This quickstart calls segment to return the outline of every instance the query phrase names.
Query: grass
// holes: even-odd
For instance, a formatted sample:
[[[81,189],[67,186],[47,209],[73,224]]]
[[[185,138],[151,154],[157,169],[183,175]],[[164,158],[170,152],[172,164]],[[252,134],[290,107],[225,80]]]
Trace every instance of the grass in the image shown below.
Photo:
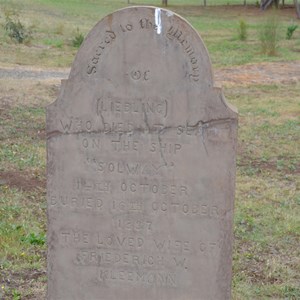
[[[45,111],[42,107],[53,95],[53,87],[42,85],[38,83],[22,82],[18,84],[12,80],[2,79],[0,83],[1,94],[0,109],[0,246],[0,299],[26,299],[32,299],[32,295],[44,294],[46,280],[45,271],[45,259],[46,247],[45,243],[46,225],[46,219],[45,212],[46,208],[45,189],[45,143],[43,136],[45,125]]]
[[[226,98],[239,109],[239,134],[235,212],[235,235],[233,285],[233,300],[256,299],[300,299],[300,216],[300,145],[299,141],[300,111],[300,83],[286,84],[246,85],[230,85],[223,87]],[[46,247],[45,243],[46,229],[45,168],[45,105],[54,101],[59,88],[58,81],[41,81],[0,79],[0,298],[5,300],[12,299],[44,299],[46,286]],[[79,31],[85,33],[104,15],[116,9],[127,5],[127,1],[93,1],[73,0],[70,6],[70,1],[42,0],[5,1],[0,0],[1,10],[10,5],[22,12],[21,21],[34,28],[31,46],[17,45],[9,40],[4,34],[0,34],[0,48],[3,54],[0,58],[0,65],[12,65],[19,64],[43,67],[66,67],[70,65],[77,50],[70,44],[79,24]],[[201,34],[208,48],[215,67],[257,62],[291,60],[299,59],[300,31],[295,31],[292,40],[285,40],[284,35],[292,14],[282,10],[280,17],[282,40],[279,45],[277,57],[270,57],[259,53],[258,29],[265,16],[252,7],[241,10],[213,7],[201,8],[193,6],[199,1],[189,0],[189,6],[182,6],[179,0],[170,1],[171,8],[188,18]],[[248,37],[246,41],[239,41],[236,34],[241,14],[248,26]],[[150,4],[160,4],[159,0]],[[135,0],[135,3],[147,2]]]
[[[0,20],[4,20],[6,10],[13,10],[17,13],[22,24],[31,29],[32,33],[32,38],[29,45],[18,46],[5,35],[4,29],[0,27],[0,47],[2,54],[0,58],[0,63],[7,65],[19,64],[26,65],[35,65],[45,67],[69,67],[75,56],[77,49],[72,46],[77,30],[84,35],[103,17],[115,10],[127,6],[127,1],[108,1],[103,0],[99,1],[67,0],[63,1],[53,0],[25,0],[21,1],[11,0],[0,0]],[[190,0],[184,6],[180,0],[172,0],[169,8],[187,18],[200,33],[212,57],[213,64],[217,66],[238,65],[253,62],[288,60],[294,60],[298,58],[300,49],[299,41],[300,31],[295,31],[292,39],[286,42],[286,28],[291,24],[291,20],[297,23],[294,9],[288,8],[280,11],[278,18],[280,24],[278,49],[274,58],[260,52],[259,31],[268,12],[261,12],[253,0],[248,2],[249,6],[244,7],[233,5],[241,2],[236,0],[229,1],[221,0],[208,3],[212,5],[204,8],[198,0]],[[242,42],[238,39],[237,32],[241,16],[248,26],[248,40]],[[139,4],[160,5],[162,1],[144,1],[137,0],[130,3],[134,5]],[[221,4],[226,5],[221,7],[212,4]],[[291,4],[292,0],[286,3]]]
[[[299,283],[300,277],[300,254],[299,243],[300,235],[299,152],[299,118],[300,108],[299,104],[300,84],[294,85],[276,85],[236,86],[225,87],[225,94],[230,101],[240,109],[239,130],[239,144],[235,215],[235,231],[233,299],[298,299],[300,295]],[[22,105],[18,102],[10,106],[6,106],[1,112],[1,129],[0,174],[11,172],[19,177],[17,185],[4,183],[0,187],[0,242],[2,246],[0,254],[0,264],[1,284],[4,288],[6,299],[12,299],[14,293],[19,293],[25,299],[31,299],[32,295],[44,295],[46,286],[45,277],[45,235],[46,231],[45,198],[45,142],[38,134],[44,130],[44,109],[37,105],[35,98],[38,94],[42,104],[52,101],[55,85],[28,83],[32,100]],[[16,87],[14,92],[10,91],[10,96],[17,98],[19,91]],[[39,185],[30,186],[29,182],[38,179]],[[25,280],[38,273],[38,280]],[[37,154],[35,158],[27,160],[33,152]],[[8,280],[15,282],[9,285]],[[24,288],[29,285],[31,289]]]
[[[239,147],[235,215],[235,231],[234,276],[233,281],[234,299],[298,299],[300,295],[299,281],[300,277],[300,250],[298,246],[300,241],[299,192],[300,182],[299,173],[300,169],[299,158],[300,149],[299,144],[300,109],[299,102],[300,85],[292,86],[261,86],[237,87],[224,93],[240,109],[239,128]],[[291,99],[284,107],[283,97]]]

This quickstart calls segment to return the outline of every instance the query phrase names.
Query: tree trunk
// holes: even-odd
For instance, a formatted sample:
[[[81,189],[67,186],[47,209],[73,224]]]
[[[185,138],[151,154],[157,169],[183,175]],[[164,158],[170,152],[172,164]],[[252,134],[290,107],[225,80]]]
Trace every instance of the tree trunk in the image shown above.
[[[262,10],[266,10],[273,2],[273,0],[261,0],[261,2],[260,9]]]
[[[167,6],[168,6],[168,0],[162,0],[162,5]]]
[[[298,0],[294,0],[294,2],[296,10],[297,18],[300,19],[300,2]]]

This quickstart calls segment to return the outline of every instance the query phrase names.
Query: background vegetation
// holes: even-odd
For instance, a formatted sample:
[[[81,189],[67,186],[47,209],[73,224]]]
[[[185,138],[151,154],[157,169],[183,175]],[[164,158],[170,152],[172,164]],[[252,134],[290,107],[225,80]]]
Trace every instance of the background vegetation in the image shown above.
[[[235,231],[233,299],[300,299],[300,184],[299,147],[300,82],[257,84],[245,81],[223,87],[228,101],[237,106],[240,114],[235,219]],[[58,81],[0,79],[0,299],[44,299],[46,284],[46,243],[45,154],[45,106],[55,100],[59,87]],[[69,67],[76,53],[81,38],[105,15],[127,5],[127,1],[105,0],[26,0],[20,1],[0,0],[1,9],[0,14],[0,67],[14,67],[18,65],[37,68],[50,68]],[[248,1],[249,6],[231,6],[242,1],[211,0],[207,3],[223,5],[203,8],[199,0],[169,0],[169,8],[188,19],[199,32],[209,50],[214,69],[251,63],[300,60],[300,30],[295,30],[291,38],[286,40],[287,28],[293,24],[299,24],[295,17],[294,7],[277,11],[276,24],[277,28],[275,50],[272,54],[262,51],[261,30],[265,29],[266,16],[275,12],[261,12],[254,1]],[[16,24],[21,23],[28,36],[26,43],[21,43],[10,37],[5,27],[8,14]],[[245,25],[246,39],[239,37],[241,19]],[[148,0],[146,4],[159,5],[162,1]],[[142,4],[147,0],[135,0],[133,4]]]
[[[31,65],[36,65],[44,67],[69,67],[77,50],[72,44],[78,33],[86,35],[89,31],[101,18],[115,10],[127,6],[127,0],[63,0],[24,0],[20,1],[14,0],[0,0],[1,11],[0,23],[4,24],[8,13],[17,23],[18,19],[30,35],[30,41],[27,41],[27,45],[17,45],[5,32],[4,27],[0,28],[0,37],[1,49],[0,64],[8,66],[12,64]],[[215,5],[204,8],[199,0],[190,0],[186,1],[178,0],[171,0],[168,8],[187,18],[200,33],[210,53],[214,66],[225,66],[242,64],[253,62],[289,60],[299,59],[300,43],[300,29],[295,31],[292,39],[285,41],[288,26],[300,23],[296,18],[295,10],[291,6],[292,0],[286,1],[286,8],[279,11],[279,16],[275,18],[278,29],[277,38],[276,56],[271,57],[266,53],[260,56],[261,44],[260,38],[262,29],[267,26],[266,15],[275,14],[272,10],[265,12],[260,11],[255,1],[251,0],[248,6],[238,6],[233,4],[241,4],[241,1],[233,0],[211,0],[207,4],[223,4],[223,6]],[[247,26],[247,40],[241,44],[238,34],[239,23],[242,18]],[[157,0],[135,0],[132,5],[146,3],[153,6],[161,3]]]

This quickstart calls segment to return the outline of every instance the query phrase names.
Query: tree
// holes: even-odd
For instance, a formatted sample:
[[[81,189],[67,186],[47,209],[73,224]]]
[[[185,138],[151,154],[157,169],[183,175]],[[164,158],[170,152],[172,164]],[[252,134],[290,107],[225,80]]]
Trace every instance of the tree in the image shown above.
[[[167,6],[168,6],[168,0],[162,0],[162,5]]]
[[[279,0],[261,0],[261,4],[260,6],[261,10],[265,10],[271,5],[275,4],[275,7],[278,8],[278,4]]]
[[[278,8],[279,6],[279,1],[281,0],[261,0],[261,4],[260,6],[261,10],[266,10],[267,8],[273,4],[275,4],[275,7]],[[296,11],[297,16],[300,20],[300,0],[294,0],[294,3]],[[284,7],[284,0],[282,0],[282,4]]]
[[[300,19],[300,2],[298,0],[294,0],[294,2],[296,10],[297,17]]]

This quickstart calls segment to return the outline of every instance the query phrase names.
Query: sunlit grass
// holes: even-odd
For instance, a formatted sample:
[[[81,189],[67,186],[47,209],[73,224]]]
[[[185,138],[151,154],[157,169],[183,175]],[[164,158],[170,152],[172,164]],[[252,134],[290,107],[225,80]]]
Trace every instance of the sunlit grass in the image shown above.
[[[70,67],[77,50],[71,45],[77,29],[84,35],[104,16],[128,5],[127,1],[85,1],[81,0],[71,1],[28,0],[20,1],[10,1],[0,0],[1,9],[0,16],[4,17],[5,11],[14,9],[22,23],[31,28],[33,38],[28,45],[17,45],[6,36],[3,28],[0,28],[0,47],[2,54],[0,58],[0,63],[8,65],[14,64],[31,65],[50,67]],[[281,10],[278,15],[278,47],[276,51],[276,56],[268,56],[261,51],[260,32],[264,25],[264,21],[269,12],[262,12],[255,5],[255,1],[248,2],[249,6],[232,9],[228,4],[243,4],[236,0],[231,2],[223,0],[207,3],[211,6],[204,8],[199,1],[191,0],[185,4],[178,0],[173,0],[168,7],[188,19],[201,35],[210,53],[214,66],[220,66],[237,65],[252,62],[292,60],[298,59],[300,48],[299,42],[300,30],[296,30],[291,40],[285,40],[286,31],[293,18],[296,23],[294,9]],[[241,17],[248,25],[248,37],[246,41],[238,40],[237,33]],[[141,4],[160,5],[161,1],[138,1],[130,1],[130,5]],[[217,3],[219,6],[212,5]]]

